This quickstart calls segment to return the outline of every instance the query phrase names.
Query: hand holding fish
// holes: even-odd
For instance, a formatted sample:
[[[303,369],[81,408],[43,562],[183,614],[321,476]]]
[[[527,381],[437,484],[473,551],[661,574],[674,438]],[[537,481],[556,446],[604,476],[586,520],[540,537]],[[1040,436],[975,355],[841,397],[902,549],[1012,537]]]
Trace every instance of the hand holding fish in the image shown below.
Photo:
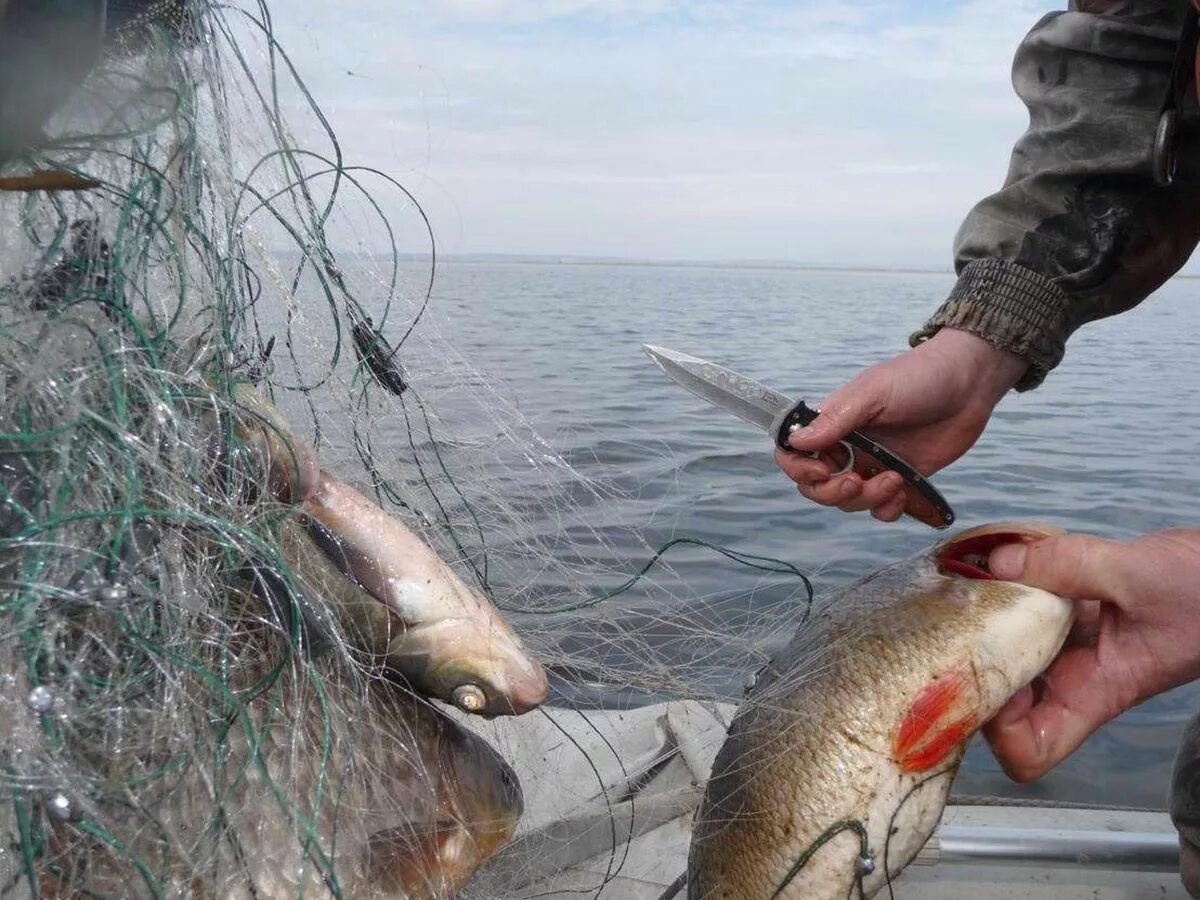
[[[1025,360],[967,332],[945,328],[928,341],[907,352],[866,369],[826,399],[817,420],[791,437],[790,444],[799,451],[819,451],[836,447],[838,440],[853,430],[863,430],[892,449],[924,475],[930,475],[962,456],[979,438],[996,404],[1018,381],[1028,366]],[[868,510],[881,521],[894,521],[903,514],[905,503],[902,478],[896,472],[883,472],[865,481],[855,472],[832,476],[834,469],[825,461],[777,451],[776,461],[808,499],[849,512]]]
[[[1076,534],[1049,536],[1025,545],[1010,544],[993,550],[988,564],[996,577],[1023,583],[1077,600],[1077,622],[1065,647],[1038,682],[1018,693],[987,725],[984,732],[1006,771],[1019,782],[1035,779],[1066,758],[1096,729],[1130,707],[1173,687],[1200,677],[1200,562],[1200,529],[1176,529],[1149,534],[1127,542]]]

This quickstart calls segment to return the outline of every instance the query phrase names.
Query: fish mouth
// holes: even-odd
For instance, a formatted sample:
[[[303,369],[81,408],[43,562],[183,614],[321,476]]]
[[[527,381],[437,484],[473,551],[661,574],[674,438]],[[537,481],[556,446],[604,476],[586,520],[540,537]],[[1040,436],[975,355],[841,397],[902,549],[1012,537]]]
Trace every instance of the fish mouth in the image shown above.
[[[508,710],[503,714],[514,715],[522,715],[539,707],[547,698],[549,694],[549,686],[544,671],[539,671],[536,675],[522,679],[505,699]]]
[[[1064,533],[1063,529],[1044,523],[1003,522],[980,526],[970,529],[938,545],[934,552],[934,558],[939,572],[944,575],[951,575],[976,580],[997,580],[988,567],[989,554],[1000,545],[1016,543],[1031,543],[1046,537]]]

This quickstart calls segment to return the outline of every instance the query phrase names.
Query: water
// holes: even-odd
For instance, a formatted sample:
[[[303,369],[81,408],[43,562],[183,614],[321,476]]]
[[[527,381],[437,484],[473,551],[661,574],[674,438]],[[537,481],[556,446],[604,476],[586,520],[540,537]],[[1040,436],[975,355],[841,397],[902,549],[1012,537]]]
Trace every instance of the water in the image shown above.
[[[608,564],[631,571],[647,558],[635,531],[652,543],[686,534],[746,552],[785,559],[814,574],[817,590],[827,590],[928,545],[936,534],[915,522],[885,526],[867,517],[817,508],[800,498],[774,465],[763,435],[701,402],[666,380],[640,351],[646,341],[712,359],[814,403],[864,366],[897,353],[953,284],[950,274],[792,270],[784,268],[450,262],[441,269],[435,295],[439,319],[460,351],[495,378],[557,451],[584,473],[614,484],[623,493],[591,506],[584,495],[577,510],[604,536]],[[1035,518],[1115,538],[1196,521],[1200,477],[1189,463],[1200,446],[1194,361],[1200,353],[1200,306],[1192,301],[1197,283],[1181,279],[1129,314],[1088,326],[1072,339],[1067,360],[1038,391],[1008,397],[974,451],[934,480],[955,507],[961,527],[1004,518]],[[1177,734],[1197,703],[1197,687],[1188,686],[1144,704],[1099,732],[1068,761],[1035,786],[1011,785],[983,745],[972,746],[958,791],[1159,806],[1163,801]],[[780,595],[738,589],[728,561],[692,548],[673,558],[676,572],[700,595],[731,605],[720,616],[751,622]],[[536,506],[538,484],[512,485]],[[547,532],[583,524],[547,518]],[[745,672],[729,672],[728,685],[740,684]]]

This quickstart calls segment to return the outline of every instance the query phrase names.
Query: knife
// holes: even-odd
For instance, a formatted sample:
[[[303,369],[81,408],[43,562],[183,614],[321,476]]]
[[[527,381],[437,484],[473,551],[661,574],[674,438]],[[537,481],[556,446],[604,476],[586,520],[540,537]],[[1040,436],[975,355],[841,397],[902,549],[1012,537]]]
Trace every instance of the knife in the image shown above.
[[[819,413],[801,400],[795,401],[747,377],[707,361],[676,351],[650,345],[642,345],[650,358],[675,382],[704,400],[767,431],[773,438],[776,445],[787,452],[797,452],[787,444],[788,435],[814,420]],[[839,474],[853,470],[866,479],[889,469],[902,475],[907,501],[904,513],[936,529],[946,528],[955,521],[954,512],[939,491],[913,467],[883,445],[857,431],[851,431],[840,443],[847,450],[848,458]]]

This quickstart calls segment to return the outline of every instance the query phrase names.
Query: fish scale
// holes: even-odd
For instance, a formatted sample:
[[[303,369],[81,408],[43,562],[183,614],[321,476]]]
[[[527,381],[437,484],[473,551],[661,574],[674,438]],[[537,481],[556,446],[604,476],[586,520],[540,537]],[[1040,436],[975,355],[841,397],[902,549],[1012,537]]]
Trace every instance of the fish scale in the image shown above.
[[[843,900],[851,896],[871,897],[912,859],[936,826],[969,738],[1000,706],[1048,665],[1063,644],[1073,616],[1070,602],[1035,588],[944,571],[938,561],[958,548],[978,549],[980,538],[1003,542],[1045,535],[1041,527],[1003,525],[972,530],[828,595],[747,695],[718,754],[694,828],[689,865],[689,896],[695,900]]]

